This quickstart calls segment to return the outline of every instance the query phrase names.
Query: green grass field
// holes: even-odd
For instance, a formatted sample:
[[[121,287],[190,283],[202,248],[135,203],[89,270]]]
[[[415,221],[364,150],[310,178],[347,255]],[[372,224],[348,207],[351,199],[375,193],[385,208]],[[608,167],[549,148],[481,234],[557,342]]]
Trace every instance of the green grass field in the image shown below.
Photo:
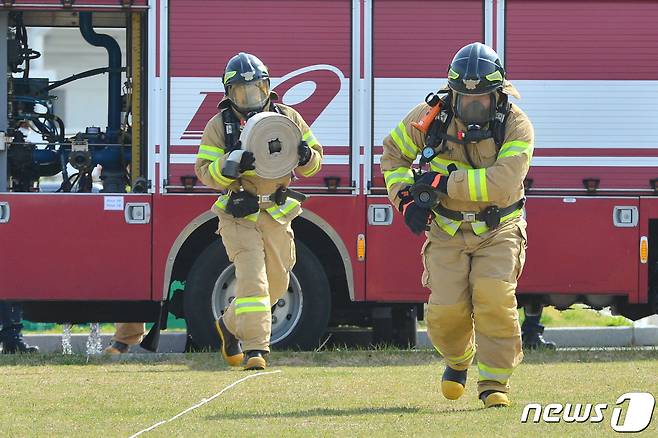
[[[658,397],[658,350],[572,351],[529,353],[513,378],[512,398],[513,406],[507,409],[483,409],[475,394],[476,369],[472,367],[466,395],[455,403],[442,399],[439,388],[441,361],[432,351],[357,351],[335,350],[321,353],[274,353],[272,370],[282,370],[277,374],[258,376],[238,384],[210,402],[141,436],[167,437],[228,436],[429,436],[490,436],[613,436],[610,420],[616,398],[627,391],[649,392]],[[15,437],[71,436],[88,437],[128,437],[154,424],[172,417],[249,374],[240,370],[228,369],[214,353],[170,356],[127,356],[123,358],[64,356],[0,357],[0,404],[0,436]],[[531,403],[608,403],[610,407],[602,423],[521,424],[520,418],[524,405]],[[653,423],[640,436],[657,436],[658,415],[654,415]]]

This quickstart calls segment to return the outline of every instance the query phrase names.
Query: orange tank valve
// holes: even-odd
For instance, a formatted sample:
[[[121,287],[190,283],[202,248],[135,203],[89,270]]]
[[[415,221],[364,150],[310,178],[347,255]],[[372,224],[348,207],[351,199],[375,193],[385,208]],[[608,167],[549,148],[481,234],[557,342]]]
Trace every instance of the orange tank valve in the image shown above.
[[[420,121],[411,123],[412,126],[417,129],[424,134],[428,131],[430,126],[439,114],[441,110],[442,102],[436,94],[431,94],[427,96],[426,101],[430,107]]]

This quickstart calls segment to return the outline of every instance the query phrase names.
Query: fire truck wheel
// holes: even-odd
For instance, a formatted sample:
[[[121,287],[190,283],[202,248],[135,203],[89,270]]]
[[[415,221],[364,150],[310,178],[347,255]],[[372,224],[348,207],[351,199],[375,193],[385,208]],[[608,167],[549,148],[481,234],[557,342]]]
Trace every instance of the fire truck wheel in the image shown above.
[[[331,308],[331,297],[329,283],[323,266],[310,249],[300,242],[296,241],[297,253],[297,262],[291,273],[288,291],[272,307],[272,326],[271,343],[274,348],[283,349],[287,348],[308,350],[317,348],[327,327]],[[219,340],[213,323],[235,297],[235,267],[229,261],[222,243],[213,243],[200,254],[188,274],[185,290],[184,306],[188,331],[200,349],[215,350],[219,348]]]

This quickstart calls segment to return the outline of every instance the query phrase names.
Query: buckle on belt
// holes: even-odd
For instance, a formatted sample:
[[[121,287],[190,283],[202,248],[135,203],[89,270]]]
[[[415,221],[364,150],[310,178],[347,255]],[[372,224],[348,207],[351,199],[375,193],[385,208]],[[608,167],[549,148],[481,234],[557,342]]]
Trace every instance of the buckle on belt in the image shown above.
[[[265,195],[257,195],[258,199],[258,203],[261,204],[271,202],[271,195],[269,194]]]
[[[476,213],[472,212],[462,212],[463,220],[465,222],[475,222],[476,220]]]

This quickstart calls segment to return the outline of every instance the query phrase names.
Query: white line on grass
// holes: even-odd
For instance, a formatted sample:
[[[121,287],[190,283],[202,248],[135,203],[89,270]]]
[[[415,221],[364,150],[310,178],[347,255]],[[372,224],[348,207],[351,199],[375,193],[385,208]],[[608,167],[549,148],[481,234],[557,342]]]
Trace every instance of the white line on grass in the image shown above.
[[[195,409],[209,402],[218,397],[226,391],[230,389],[240,383],[254,377],[283,372],[280,369],[275,371],[265,372],[253,374],[249,375],[234,382],[217,393],[209,398],[203,399],[198,403],[183,411],[174,416],[168,420],[164,420],[157,423],[149,427],[134,434],[129,438],[134,438],[144,433],[152,430],[165,423],[170,422]]]

